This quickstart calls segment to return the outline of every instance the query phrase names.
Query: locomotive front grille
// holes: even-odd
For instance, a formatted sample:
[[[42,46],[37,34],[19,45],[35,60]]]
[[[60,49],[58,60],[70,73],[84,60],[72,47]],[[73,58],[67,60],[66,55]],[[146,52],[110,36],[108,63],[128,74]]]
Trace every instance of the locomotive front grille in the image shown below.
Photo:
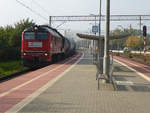
[[[35,56],[33,58],[33,62],[39,62],[39,58]]]
[[[25,53],[28,55],[33,55],[31,56],[38,55],[42,55],[47,52],[43,51],[26,51]]]

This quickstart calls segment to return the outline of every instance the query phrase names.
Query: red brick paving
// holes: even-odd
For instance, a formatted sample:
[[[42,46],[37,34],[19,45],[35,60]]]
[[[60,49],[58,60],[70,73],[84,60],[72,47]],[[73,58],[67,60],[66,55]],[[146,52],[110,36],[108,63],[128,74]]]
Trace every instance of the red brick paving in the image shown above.
[[[34,92],[43,86],[51,80],[62,73],[73,64],[77,61],[78,58],[82,57],[81,56],[81,53],[77,55],[71,58],[73,58],[77,57],[77,59],[74,59],[73,60],[70,58],[65,61],[57,63],[35,71],[25,74],[17,78],[4,82],[0,84],[0,94],[4,93],[4,92],[8,91],[13,88],[17,87],[17,86],[22,84],[32,79],[33,79],[39,75],[43,73],[50,71],[50,72],[44,76],[18,89],[4,96],[0,97],[0,113],[4,113],[5,112],[12,107]],[[58,67],[58,66],[63,65],[57,69],[52,71],[49,70],[51,70]],[[70,59],[72,60],[67,64],[62,64],[68,61]]]
[[[124,58],[116,56],[114,56],[114,60],[115,59],[125,64],[130,67],[143,74],[147,76],[148,77],[150,77],[150,66],[146,65],[133,61],[129,59]]]

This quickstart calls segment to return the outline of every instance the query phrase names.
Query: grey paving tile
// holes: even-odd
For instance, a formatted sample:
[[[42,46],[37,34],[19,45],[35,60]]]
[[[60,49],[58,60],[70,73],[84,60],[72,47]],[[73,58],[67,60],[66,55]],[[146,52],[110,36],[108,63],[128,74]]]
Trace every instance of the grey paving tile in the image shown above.
[[[96,67],[89,62],[87,64],[87,60],[89,60],[90,59],[84,59],[70,71],[62,78],[58,81],[51,87],[34,100],[29,104],[19,111],[19,113],[149,113],[150,111],[150,94],[147,84],[144,89],[148,89],[146,92],[142,90],[144,87],[138,87],[142,85],[140,85],[132,86],[132,91],[128,90],[128,86],[120,86],[122,90],[117,91],[113,91],[113,89],[112,85],[108,84],[100,84],[101,86],[101,90],[97,91],[97,82],[95,79],[96,71]],[[115,62],[116,69],[114,73],[114,75],[117,79],[118,80],[130,80],[137,83],[147,83],[147,82],[133,72],[124,67],[119,67],[120,65],[116,63]],[[88,58],[88,55],[86,53],[85,58]]]

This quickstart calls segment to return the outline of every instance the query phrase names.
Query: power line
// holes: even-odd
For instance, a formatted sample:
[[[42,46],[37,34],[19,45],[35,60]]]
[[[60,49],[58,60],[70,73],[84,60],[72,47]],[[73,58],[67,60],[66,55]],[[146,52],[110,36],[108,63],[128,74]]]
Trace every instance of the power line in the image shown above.
[[[46,13],[47,13],[48,17],[50,13],[49,12],[49,11],[42,7],[37,1],[33,0],[32,1],[39,7]]]
[[[16,0],[18,3],[29,10],[43,19],[47,21],[49,20],[43,16],[39,13],[35,11],[20,1],[18,0]]]
[[[56,29],[62,25],[66,23],[66,21],[63,22],[54,28],[56,28]]]

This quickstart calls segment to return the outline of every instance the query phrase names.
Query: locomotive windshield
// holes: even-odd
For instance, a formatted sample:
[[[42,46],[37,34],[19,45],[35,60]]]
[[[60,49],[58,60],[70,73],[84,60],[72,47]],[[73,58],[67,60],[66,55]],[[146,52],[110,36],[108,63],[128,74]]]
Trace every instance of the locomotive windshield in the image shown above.
[[[37,32],[36,37],[37,40],[47,40],[48,38],[48,33],[44,32]]]
[[[25,32],[24,35],[24,39],[27,40],[34,40],[34,32]]]
[[[25,32],[24,35],[24,39],[27,40],[34,40],[34,36],[37,40],[47,40],[48,38],[48,33],[44,32],[37,32],[35,37],[35,33],[33,32]]]

